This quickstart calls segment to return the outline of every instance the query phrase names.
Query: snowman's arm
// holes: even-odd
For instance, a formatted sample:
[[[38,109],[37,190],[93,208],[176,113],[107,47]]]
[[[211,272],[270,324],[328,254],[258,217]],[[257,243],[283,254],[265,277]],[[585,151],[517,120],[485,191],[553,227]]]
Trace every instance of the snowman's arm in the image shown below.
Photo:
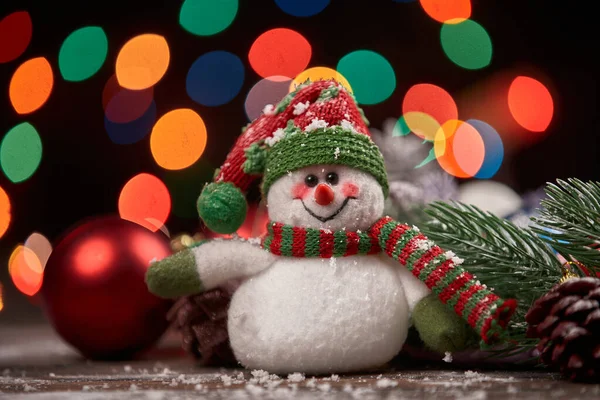
[[[431,290],[421,281],[416,277],[404,266],[400,265],[388,257],[388,263],[394,263],[403,286],[404,292],[409,308],[409,312],[412,313],[417,303],[430,294],[431,294]]]
[[[152,263],[146,274],[146,281],[149,291],[161,297],[170,298],[199,293],[215,288],[229,280],[253,275],[269,267],[275,260],[276,256],[247,241],[239,240],[209,240],[201,243],[194,247],[185,249],[162,260]]]
[[[507,300],[502,299],[484,284],[480,282],[470,273],[462,268],[462,260],[453,253],[442,249],[421,233],[417,227],[399,223],[388,217],[384,217],[373,226],[369,233],[372,240],[378,243],[383,253],[409,271],[415,278],[424,283],[447,308],[465,320],[482,338],[486,343],[490,343],[501,335],[513,314],[516,308],[516,301],[511,299]]]

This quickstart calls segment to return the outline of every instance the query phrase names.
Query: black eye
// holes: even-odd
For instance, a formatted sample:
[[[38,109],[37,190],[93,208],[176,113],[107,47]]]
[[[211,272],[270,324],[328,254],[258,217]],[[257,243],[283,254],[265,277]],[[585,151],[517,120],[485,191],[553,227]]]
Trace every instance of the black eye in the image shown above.
[[[318,177],[312,174],[306,176],[304,181],[307,186],[310,187],[315,187],[318,183],[319,182]]]
[[[326,182],[332,185],[336,185],[339,181],[339,177],[337,173],[333,172],[331,172],[327,174],[326,178]]]

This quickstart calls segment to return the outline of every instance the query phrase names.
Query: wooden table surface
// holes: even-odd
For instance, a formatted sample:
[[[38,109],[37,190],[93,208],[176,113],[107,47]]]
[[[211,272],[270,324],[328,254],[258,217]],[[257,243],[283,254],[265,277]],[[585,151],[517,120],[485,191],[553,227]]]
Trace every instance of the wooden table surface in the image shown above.
[[[81,359],[76,352],[63,343],[47,324],[22,327],[0,327],[0,399],[54,399],[58,400],[127,399],[169,400],[190,399],[286,399],[290,398],[309,399],[464,399],[468,400],[523,399],[600,399],[600,385],[576,384],[562,380],[559,375],[543,371],[505,371],[450,369],[453,365],[432,367],[416,366],[410,362],[395,363],[381,370],[349,375],[312,377],[270,375],[266,372],[235,369],[203,368],[179,349],[178,338],[174,332],[167,333],[156,349],[139,360],[123,362],[94,362]]]

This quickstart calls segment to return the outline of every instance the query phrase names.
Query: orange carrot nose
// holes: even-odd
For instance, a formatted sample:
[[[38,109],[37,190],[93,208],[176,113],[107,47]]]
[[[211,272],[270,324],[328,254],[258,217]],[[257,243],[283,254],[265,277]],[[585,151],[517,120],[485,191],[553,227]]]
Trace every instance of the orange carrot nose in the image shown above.
[[[320,205],[325,206],[330,204],[334,199],[334,192],[331,187],[325,184],[319,184],[316,188],[314,193],[315,201]]]

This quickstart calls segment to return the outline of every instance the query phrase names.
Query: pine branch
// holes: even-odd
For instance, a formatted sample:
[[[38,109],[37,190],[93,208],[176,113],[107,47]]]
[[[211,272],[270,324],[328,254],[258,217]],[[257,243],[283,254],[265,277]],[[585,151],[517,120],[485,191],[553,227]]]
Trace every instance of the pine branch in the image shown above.
[[[484,283],[494,288],[501,297],[518,299],[519,304],[511,325],[511,337],[521,337],[526,329],[525,314],[536,299],[542,296],[556,284],[562,276],[561,263],[547,244],[531,230],[518,227],[511,222],[484,211],[474,206],[455,202],[449,203],[433,202],[424,211],[432,217],[422,228],[427,236],[443,248],[452,251],[465,260],[463,266]]]
[[[566,181],[557,179],[557,184],[549,183],[545,189],[548,199],[541,201],[540,216],[532,219],[536,226],[532,226],[532,230],[537,233],[567,260],[579,261],[593,272],[600,272],[600,252],[598,248],[600,244],[600,182],[585,182],[572,178]]]

